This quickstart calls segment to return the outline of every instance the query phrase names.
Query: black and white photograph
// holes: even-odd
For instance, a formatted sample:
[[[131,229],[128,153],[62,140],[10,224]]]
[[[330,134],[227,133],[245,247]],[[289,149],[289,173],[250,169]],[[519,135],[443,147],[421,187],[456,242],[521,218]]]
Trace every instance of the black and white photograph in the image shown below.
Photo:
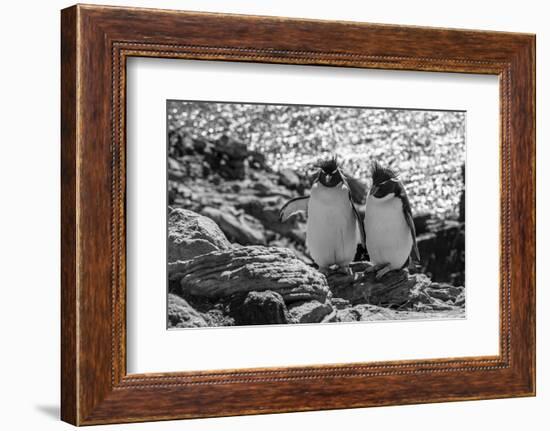
[[[258,325],[312,324],[466,318],[465,261],[466,112],[409,108],[290,105],[217,101],[167,100],[167,325],[168,329]]]
[[[3,3],[1,32],[3,37],[1,163],[2,339],[1,430],[67,431],[71,427],[98,426],[91,431],[247,431],[381,429],[415,431],[473,431],[488,424],[497,431],[545,430],[550,420],[550,301],[550,211],[550,130],[550,58],[549,5],[540,1],[507,2],[467,0],[443,8],[440,1],[312,2],[289,0],[114,0],[81,3],[33,0]]]

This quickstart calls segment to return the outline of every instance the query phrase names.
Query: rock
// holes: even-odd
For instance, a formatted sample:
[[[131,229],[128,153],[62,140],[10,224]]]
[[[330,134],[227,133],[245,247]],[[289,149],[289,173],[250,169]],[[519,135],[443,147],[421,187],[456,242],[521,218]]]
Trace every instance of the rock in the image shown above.
[[[281,196],[290,199],[293,195],[291,191],[288,188],[282,187],[276,184],[277,180],[277,176],[272,174],[263,174],[257,171],[254,176],[255,179],[250,183],[250,187],[255,195],[260,197],[273,196]]]
[[[463,307],[465,304],[465,293],[463,292],[458,295],[457,296],[455,300],[455,306]]]
[[[350,301],[340,298],[333,297],[331,301],[334,308],[338,310],[341,310],[351,308],[352,305],[351,305]]]
[[[432,215],[428,213],[420,213],[422,214],[418,214],[414,215],[413,220],[415,228],[416,234],[418,236],[423,234],[429,232],[429,223],[432,218]]]
[[[191,259],[197,256],[217,250],[225,250],[231,248],[231,244],[217,225],[210,219],[188,210],[177,208],[171,210],[168,217],[168,262]]]
[[[273,184],[268,181],[264,180],[262,181],[258,181],[252,184],[252,189],[256,191],[259,196],[269,196],[275,194]]]
[[[289,310],[290,317],[293,323],[319,323],[333,311],[333,307],[329,301],[322,303],[316,300],[312,300],[314,301],[300,302],[291,305],[288,310]]]
[[[458,221],[464,223],[465,221],[466,202],[465,187],[466,174],[465,169],[465,165],[464,163],[461,167],[463,186],[460,196],[459,207],[459,214]]]
[[[236,325],[284,324],[289,323],[288,318],[288,312],[282,297],[278,292],[268,291],[259,292],[253,291],[247,293],[243,300],[242,295],[237,295],[232,299],[230,307],[230,313],[233,318]]]
[[[436,298],[441,300],[445,302],[449,301],[455,303],[459,295],[464,294],[464,288],[450,285],[442,283],[431,283],[426,289],[426,291],[430,297]]]
[[[266,239],[261,225],[254,218],[241,215],[238,217],[232,214],[230,209],[226,208],[219,209],[210,207],[206,207],[202,209],[201,213],[215,221],[229,239],[242,245],[262,245],[266,244]]]
[[[412,310],[421,311],[447,311],[455,309],[455,308],[452,304],[444,302],[440,300],[432,297],[429,303],[425,302],[421,302],[413,304],[411,308]]]
[[[395,271],[387,274],[382,281],[376,280],[374,273],[366,274],[356,273],[352,275],[346,275],[337,273],[331,274],[328,278],[328,282],[332,293],[335,298],[342,298],[348,301],[352,304],[376,304],[382,301],[390,302],[397,307],[407,301],[409,290],[416,282],[408,280],[408,273],[405,271]]]
[[[181,157],[190,155],[203,154],[206,146],[207,142],[200,139],[194,138],[181,129],[179,130],[171,131],[169,134],[169,155],[172,157]]]
[[[186,300],[176,295],[169,293],[168,296],[168,326],[171,328],[184,328],[203,327],[210,326],[202,314],[192,308]]]
[[[354,322],[358,321],[359,315],[355,312],[353,308],[345,308],[340,310],[336,310],[336,321],[345,323]]]
[[[306,251],[306,246],[299,243],[298,244],[292,241],[284,236],[282,236],[278,239],[272,240],[269,245],[275,247],[279,247],[286,248],[290,249],[294,253],[296,257],[309,266],[316,267],[316,264]]]
[[[417,241],[422,263],[423,271],[429,275],[433,281],[448,281],[458,286],[464,285],[465,279],[465,236],[464,223],[451,220],[439,221],[438,226],[430,226],[430,232],[418,236]]]
[[[337,310],[333,308],[331,313],[325,316],[320,323],[330,323],[337,322]]]
[[[459,203],[459,214],[458,221],[463,223],[465,222],[466,202],[465,190],[462,190],[461,193]]]
[[[329,275],[328,281],[333,297],[333,303],[337,297],[349,301],[352,305],[363,304],[374,305],[385,308],[405,310],[426,309],[436,311],[449,309],[462,304],[456,302],[464,291],[464,288],[442,283],[432,283],[428,277],[422,274],[409,274],[407,270],[390,272],[380,280],[376,280],[374,273],[365,274],[357,273],[352,275],[334,274]]]
[[[291,169],[281,169],[279,172],[279,183],[288,188],[292,190],[296,190],[301,184],[301,180],[299,176]]]
[[[204,154],[205,151],[208,146],[208,142],[204,140],[195,138],[193,141],[192,145],[193,151],[199,154]]]
[[[249,166],[255,169],[259,169],[269,171],[271,171],[271,169],[267,164],[266,158],[264,154],[258,151],[251,150],[248,154],[248,158]]]
[[[360,304],[353,307],[342,309],[337,311],[337,316],[336,320],[340,322],[372,321],[387,320],[400,320],[397,315],[396,312],[390,309],[368,304]]]
[[[214,251],[191,260],[178,262],[178,273],[173,272],[170,278],[174,280],[180,280],[180,291],[193,295],[203,296],[214,299],[230,296],[240,292],[263,291],[271,290],[279,293],[287,304],[298,301],[306,301],[317,300],[324,303],[329,293],[326,278],[320,273],[297,259],[291,250],[280,248],[256,246],[249,246],[226,250]]]
[[[171,180],[177,181],[181,181],[185,176],[185,174],[180,164],[176,159],[172,157],[168,157],[168,178]]]
[[[279,218],[280,209],[285,204],[286,200],[279,197],[266,197],[244,196],[238,199],[236,206],[262,223],[265,228],[278,233],[301,245],[305,244],[305,223],[298,217],[294,217],[283,224]]]
[[[209,166],[211,171],[218,173],[222,178],[232,180],[244,180],[247,172],[247,165],[246,161],[248,152],[246,144],[225,135],[224,135],[216,141],[210,142],[204,153],[204,159]]]
[[[401,307],[415,303],[431,303],[430,298],[424,288],[429,285],[430,280],[421,274],[409,275],[406,270],[401,270],[387,276],[384,280],[377,282],[374,278],[371,280],[370,299],[369,303],[385,307]]]
[[[168,180],[175,181],[180,183],[186,182],[192,179],[205,178],[205,168],[209,167],[204,165],[204,157],[197,155],[186,155],[182,157],[168,157]]]
[[[234,319],[227,313],[226,304],[223,302],[215,302],[211,301],[207,298],[184,294],[179,287],[179,283],[170,280],[169,285],[169,295],[171,294],[177,298],[184,300],[188,305],[192,309],[200,315],[205,321],[208,327],[230,326],[234,326]]]
[[[213,143],[215,147],[216,151],[226,156],[232,160],[245,160],[248,156],[248,151],[246,143],[240,141],[234,138],[227,135],[223,135]]]

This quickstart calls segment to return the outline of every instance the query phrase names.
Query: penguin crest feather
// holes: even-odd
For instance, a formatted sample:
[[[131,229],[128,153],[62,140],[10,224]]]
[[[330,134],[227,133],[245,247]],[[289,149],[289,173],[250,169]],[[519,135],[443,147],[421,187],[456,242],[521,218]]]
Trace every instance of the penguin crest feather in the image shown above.
[[[316,167],[322,169],[325,173],[330,174],[335,171],[338,167],[338,163],[337,158],[336,156],[331,156],[333,157],[323,160],[319,161],[316,165]]]
[[[382,167],[378,162],[374,162],[372,168],[372,174],[373,185],[378,185],[388,180],[397,178],[399,173],[389,168]]]

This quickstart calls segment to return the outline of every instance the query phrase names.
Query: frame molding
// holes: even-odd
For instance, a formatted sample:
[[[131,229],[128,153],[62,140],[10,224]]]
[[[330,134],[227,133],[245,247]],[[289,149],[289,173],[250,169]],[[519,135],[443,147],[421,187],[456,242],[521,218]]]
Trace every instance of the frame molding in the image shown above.
[[[62,10],[61,44],[62,48],[62,185],[62,383],[61,419],[76,425],[389,405],[534,395],[535,387],[535,43],[534,35],[232,15],[79,5]],[[491,74],[500,76],[501,134],[501,205],[500,354],[496,356],[274,368],[126,375],[125,156],[126,59],[131,56],[214,60]]]

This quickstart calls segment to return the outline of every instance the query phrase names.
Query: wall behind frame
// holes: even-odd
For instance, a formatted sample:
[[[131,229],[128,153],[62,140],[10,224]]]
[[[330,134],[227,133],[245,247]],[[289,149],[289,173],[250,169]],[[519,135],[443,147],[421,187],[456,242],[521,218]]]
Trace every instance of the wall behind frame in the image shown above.
[[[32,0],[28,2],[6,2],[0,18],[3,58],[0,81],[2,121],[0,129],[0,215],[0,284],[3,288],[0,317],[3,341],[1,399],[9,401],[0,416],[1,427],[7,429],[65,430],[73,428],[58,421],[59,409],[59,160],[59,9],[72,5],[71,1],[54,0],[47,2]],[[475,429],[483,426],[498,430],[541,429],[549,422],[550,376],[547,365],[550,361],[550,320],[546,311],[550,305],[550,296],[542,288],[550,283],[550,271],[544,265],[550,258],[550,229],[542,220],[550,220],[550,197],[546,191],[550,182],[550,171],[541,167],[550,164],[550,148],[539,144],[538,151],[538,323],[538,397],[531,398],[288,414],[100,427],[115,430],[263,430],[315,428],[321,430],[354,428],[424,430],[456,430]],[[352,0],[333,2],[312,2],[289,0],[269,0],[252,2],[244,0],[103,0],[98,3],[132,6],[364,21],[384,23],[529,32],[537,33],[537,92],[538,142],[549,142],[550,126],[542,119],[550,118],[550,66],[549,61],[550,35],[545,4],[537,0],[511,1],[486,1],[466,0],[445,5],[437,1],[408,1],[359,2]]]

